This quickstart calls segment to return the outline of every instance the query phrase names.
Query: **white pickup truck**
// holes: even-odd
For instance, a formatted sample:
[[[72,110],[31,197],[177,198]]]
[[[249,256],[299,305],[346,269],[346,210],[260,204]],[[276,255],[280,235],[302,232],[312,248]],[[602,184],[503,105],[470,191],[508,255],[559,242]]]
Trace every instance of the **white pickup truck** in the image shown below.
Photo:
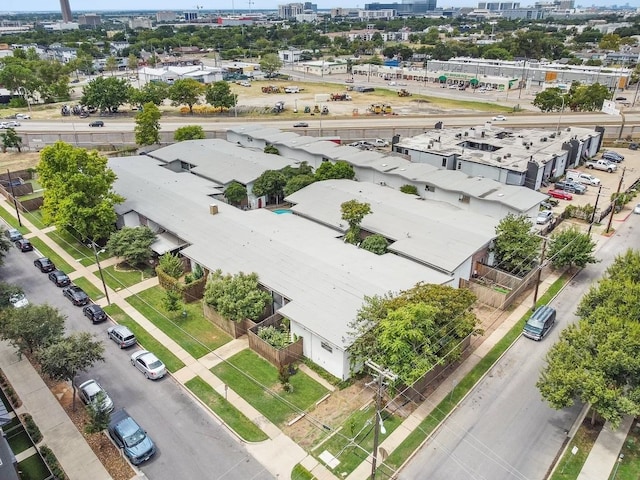
[[[614,164],[606,160],[589,161],[585,163],[588,169],[595,169],[612,173],[617,170],[617,165]]]
[[[601,182],[598,178],[586,173],[575,170],[568,170],[566,174],[566,179],[583,184],[595,186],[599,186]]]

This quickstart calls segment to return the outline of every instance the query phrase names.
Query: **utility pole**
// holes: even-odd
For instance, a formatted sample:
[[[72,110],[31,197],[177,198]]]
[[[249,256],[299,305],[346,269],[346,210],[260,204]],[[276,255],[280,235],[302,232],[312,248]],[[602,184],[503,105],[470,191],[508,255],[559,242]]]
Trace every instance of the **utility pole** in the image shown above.
[[[609,219],[607,227],[605,233],[609,233],[611,226],[616,205],[619,194],[622,187],[624,177],[626,168],[626,165],[622,170],[622,174],[620,178],[619,184],[613,201],[612,208]]]
[[[535,311],[536,307],[536,304],[538,297],[539,286],[541,278],[541,273],[543,266],[545,256],[547,241],[547,237],[543,237],[543,244],[541,252],[540,263],[537,269],[536,280],[534,294],[532,307],[532,311]]]
[[[392,382],[397,380],[397,375],[391,371],[369,360],[364,363],[377,374],[376,409],[374,419],[374,439],[372,457],[372,461],[371,480],[375,480],[376,471],[380,429],[382,423],[382,419],[380,411],[382,407],[382,398],[385,385],[384,380],[388,380]]]
[[[592,228],[594,222],[597,209],[598,203],[602,188],[602,183],[599,187],[598,192],[595,203],[594,210],[591,217],[588,230],[588,234],[590,237]]]
[[[103,287],[105,295],[108,305],[111,305],[110,299],[108,293],[108,291],[99,259],[98,251],[97,251],[95,242],[91,239],[91,244],[95,257]]]
[[[7,173],[9,184],[11,191],[11,193],[13,200],[19,225],[22,227],[21,218],[18,206],[18,203],[15,195],[13,182],[12,181],[11,174],[9,169],[7,169]]]

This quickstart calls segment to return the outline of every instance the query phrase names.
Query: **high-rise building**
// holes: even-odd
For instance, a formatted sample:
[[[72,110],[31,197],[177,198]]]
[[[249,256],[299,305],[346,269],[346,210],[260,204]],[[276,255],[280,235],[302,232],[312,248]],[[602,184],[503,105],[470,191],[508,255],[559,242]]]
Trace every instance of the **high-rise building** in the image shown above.
[[[72,22],[73,19],[71,10],[69,0],[60,0],[62,15],[63,22],[68,23]]]

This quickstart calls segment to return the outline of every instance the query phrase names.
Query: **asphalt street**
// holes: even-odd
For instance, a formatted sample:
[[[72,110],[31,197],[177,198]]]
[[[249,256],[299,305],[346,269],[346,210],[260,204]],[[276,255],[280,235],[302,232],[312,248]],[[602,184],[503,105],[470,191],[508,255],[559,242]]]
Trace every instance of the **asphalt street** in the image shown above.
[[[623,225],[616,225],[616,234],[605,242],[596,255],[601,261],[582,270],[550,304],[558,311],[556,326],[543,341],[537,342],[521,337],[478,384],[400,474],[399,478],[405,480],[427,478],[431,480],[472,479],[503,480],[523,479],[534,480],[543,479],[561,448],[568,432],[577,418],[581,405],[558,411],[551,409],[542,399],[535,384],[544,365],[546,353],[557,339],[562,329],[576,320],[574,313],[581,298],[591,285],[599,279],[615,257],[630,248],[637,248],[640,215],[632,215]]]
[[[112,398],[116,408],[124,407],[148,433],[158,447],[158,453],[140,467],[147,477],[154,480],[197,479],[211,479],[264,480],[273,478],[271,474],[247,452],[243,445],[239,442],[169,376],[157,381],[146,380],[141,373],[130,364],[129,357],[138,347],[121,350],[107,336],[106,331],[111,322],[94,325],[82,314],[82,308],[73,306],[62,294],[62,290],[49,281],[46,274],[41,273],[32,263],[38,256],[34,253],[21,253],[13,247],[6,256],[4,264],[0,269],[0,280],[20,285],[31,303],[47,303],[59,309],[61,313],[67,316],[66,325],[67,332],[89,331],[105,342],[105,362],[100,362],[86,373],[78,376],[78,384],[89,378],[97,379]]]

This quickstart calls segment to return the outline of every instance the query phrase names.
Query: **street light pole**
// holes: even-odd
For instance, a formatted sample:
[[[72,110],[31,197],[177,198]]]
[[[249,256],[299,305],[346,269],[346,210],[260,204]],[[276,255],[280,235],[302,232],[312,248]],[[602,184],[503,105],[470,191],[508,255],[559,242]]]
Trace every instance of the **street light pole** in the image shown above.
[[[565,105],[565,96],[563,93],[562,98],[562,104],[561,109],[558,120],[557,127],[557,133],[559,133],[561,121],[562,116]]]
[[[95,242],[91,239],[91,244],[95,257],[103,287],[105,295],[107,302],[108,305],[110,305],[110,300],[104,276],[99,260],[98,252],[97,251]]]

